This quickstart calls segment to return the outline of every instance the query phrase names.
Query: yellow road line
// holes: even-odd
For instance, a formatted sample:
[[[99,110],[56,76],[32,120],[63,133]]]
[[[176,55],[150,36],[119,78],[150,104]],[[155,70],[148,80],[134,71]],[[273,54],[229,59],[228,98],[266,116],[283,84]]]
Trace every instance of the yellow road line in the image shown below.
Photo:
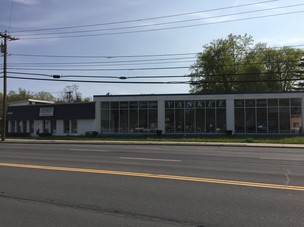
[[[112,175],[127,176],[140,177],[151,178],[162,179],[175,180],[186,181],[206,183],[223,184],[228,185],[232,185],[252,187],[265,188],[276,189],[291,190],[300,191],[304,191],[304,186],[296,186],[286,185],[272,184],[253,182],[226,180],[207,178],[194,177],[184,176],[173,175],[159,174],[146,173],[136,172],[114,171],[110,170],[94,169],[79,168],[65,167],[51,166],[31,165],[27,164],[7,163],[0,163],[0,166],[5,167],[14,167],[19,168],[38,169],[43,170],[62,171],[75,172],[86,173],[105,174]]]

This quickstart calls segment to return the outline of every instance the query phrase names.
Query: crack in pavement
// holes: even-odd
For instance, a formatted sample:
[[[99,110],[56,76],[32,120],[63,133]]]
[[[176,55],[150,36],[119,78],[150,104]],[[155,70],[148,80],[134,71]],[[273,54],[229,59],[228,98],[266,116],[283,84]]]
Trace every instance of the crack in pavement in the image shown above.
[[[198,227],[205,226],[204,224],[178,220],[173,219],[147,215],[143,214],[132,213],[127,211],[116,209],[105,209],[100,207],[96,205],[82,204],[76,204],[65,201],[61,201],[52,199],[43,200],[38,198],[31,198],[14,196],[8,195],[4,195],[4,192],[1,191],[0,198],[7,199],[16,200],[20,202],[30,203],[43,205],[47,205],[73,209],[82,210],[86,212],[91,212],[104,214],[109,215],[122,217],[129,218],[157,223],[170,224],[178,226],[194,226]]]
[[[285,173],[286,180],[285,185],[286,186],[288,186],[290,182],[289,174],[291,173],[289,169],[287,169]]]

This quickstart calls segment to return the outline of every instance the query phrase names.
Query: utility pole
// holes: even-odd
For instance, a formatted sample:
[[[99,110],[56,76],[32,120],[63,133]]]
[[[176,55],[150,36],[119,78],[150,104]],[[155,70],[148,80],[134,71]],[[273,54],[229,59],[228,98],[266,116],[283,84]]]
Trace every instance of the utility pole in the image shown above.
[[[73,91],[67,91],[66,93],[68,96],[68,103],[71,103],[71,93],[72,95]]]
[[[2,52],[4,57],[3,60],[3,106],[2,123],[2,127],[1,140],[4,141],[5,141],[6,135],[6,121],[7,103],[7,41],[11,41],[18,40],[17,38],[12,37],[6,33],[8,32],[6,30],[5,33],[0,33],[0,37],[4,40],[3,44],[1,44],[1,52]]]

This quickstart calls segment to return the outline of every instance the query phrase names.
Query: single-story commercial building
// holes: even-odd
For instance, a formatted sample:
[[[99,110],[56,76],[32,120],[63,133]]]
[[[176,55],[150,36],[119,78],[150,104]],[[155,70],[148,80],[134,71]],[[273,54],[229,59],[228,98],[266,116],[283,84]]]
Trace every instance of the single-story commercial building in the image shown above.
[[[232,132],[236,134],[288,134],[303,133],[302,124],[304,117],[304,92],[289,92],[287,93],[214,94],[196,94],[128,95],[95,95],[94,100],[96,104],[96,121],[95,130],[102,134],[119,134],[126,133],[130,134],[147,133],[152,133],[159,129],[165,134],[198,134],[223,133]]]
[[[15,134],[29,134],[32,136],[39,134],[49,134],[61,136],[64,135],[82,135],[86,132],[94,129],[95,119],[95,102],[83,103],[61,104],[44,103],[39,101],[38,101],[34,103],[23,103],[16,105],[15,103],[8,105],[7,118],[8,121],[7,128],[8,133]]]
[[[194,135],[235,133],[233,134],[295,134],[304,133],[302,126],[304,119],[304,92],[287,92],[285,93],[258,93],[226,94],[160,94],[138,95],[94,95],[94,102],[86,103],[60,104],[41,103],[37,102],[20,105],[9,105],[7,114],[8,126],[8,133],[29,133],[33,135],[40,133],[52,133],[52,135],[82,135],[89,131],[96,131],[99,135],[122,134],[132,135],[161,133],[166,134],[185,134]]]

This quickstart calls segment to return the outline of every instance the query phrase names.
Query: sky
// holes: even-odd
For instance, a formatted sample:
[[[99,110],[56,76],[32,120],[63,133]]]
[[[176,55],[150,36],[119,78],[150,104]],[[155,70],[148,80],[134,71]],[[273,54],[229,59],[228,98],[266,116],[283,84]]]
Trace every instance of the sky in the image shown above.
[[[83,97],[89,97],[109,93],[113,95],[122,94],[149,94],[188,93],[190,88],[185,82],[189,81],[189,77],[183,77],[190,73],[190,66],[195,62],[197,53],[203,51],[203,46],[217,39],[226,38],[229,34],[240,35],[248,34],[252,36],[255,43],[264,42],[270,47],[294,46],[303,49],[304,45],[304,31],[303,27],[304,1],[298,0],[229,0],[186,0],[65,0],[1,0],[0,15],[0,32],[8,34],[20,40],[8,42],[8,78],[7,87],[8,91],[21,88],[34,92],[44,91],[49,92],[58,98],[64,87],[74,84],[78,85]],[[60,75],[61,79],[53,79],[52,75]],[[132,84],[127,82],[144,82],[147,84]],[[0,79],[0,92],[4,82]],[[104,83],[104,81],[113,81],[121,83]],[[165,84],[154,84],[149,82],[161,82]]]

